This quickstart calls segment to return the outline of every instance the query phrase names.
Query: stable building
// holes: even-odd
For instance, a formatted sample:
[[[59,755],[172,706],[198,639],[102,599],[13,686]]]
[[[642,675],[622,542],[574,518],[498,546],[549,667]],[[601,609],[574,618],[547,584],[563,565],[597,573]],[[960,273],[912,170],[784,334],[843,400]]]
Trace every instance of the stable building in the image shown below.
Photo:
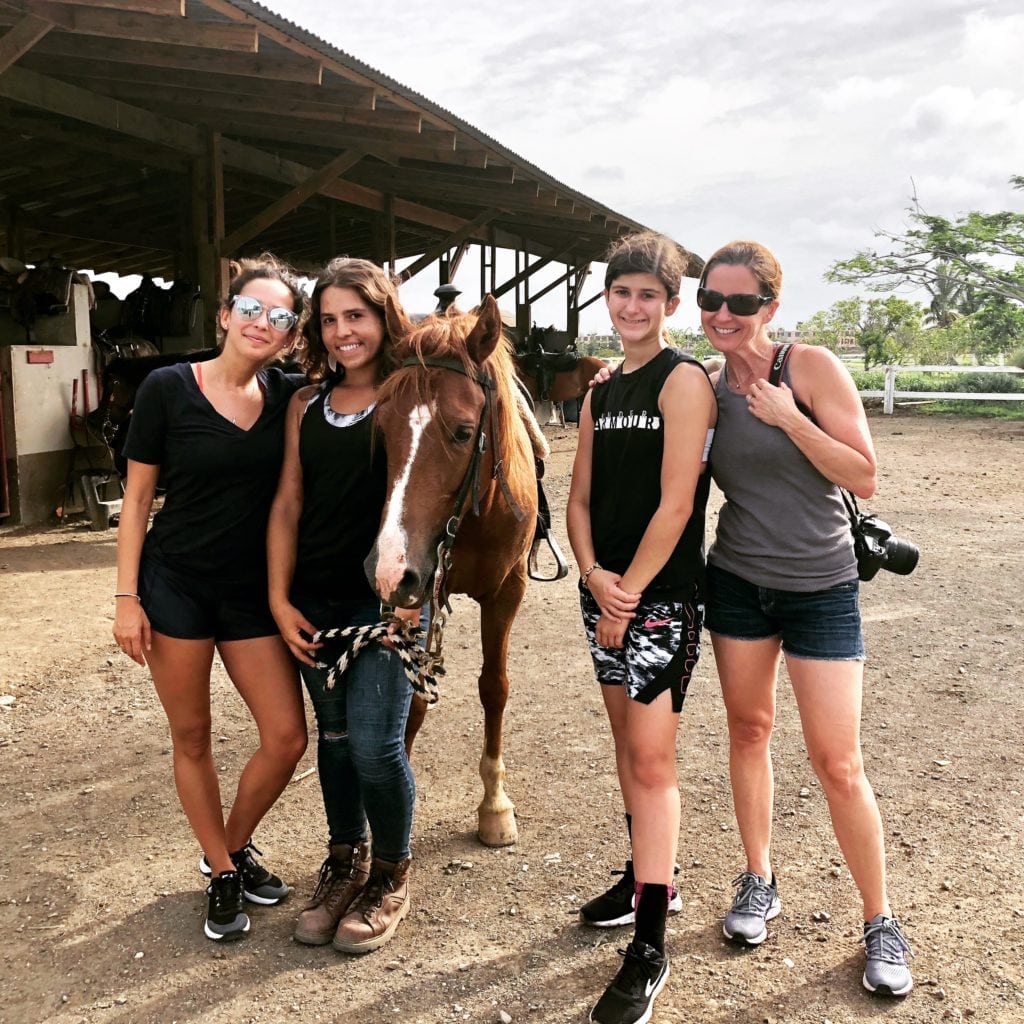
[[[565,290],[565,334],[576,337],[579,311],[600,297],[600,282],[588,284],[589,271],[615,237],[644,226],[571,189],[442,107],[249,0],[7,0],[0,5],[0,126],[5,141],[0,186],[0,270],[45,264],[188,283],[201,299],[195,316],[159,342],[166,352],[202,346],[226,283],[228,259],[269,250],[310,273],[337,253],[370,258],[401,272],[403,281],[436,267],[438,285],[453,282],[470,247],[478,247],[478,282],[458,281],[463,292],[496,295],[513,313],[521,336],[531,328],[531,303],[556,288]],[[66,500],[73,417],[97,401],[89,308],[94,299],[87,284],[71,281],[66,294],[26,322],[11,316],[10,297],[0,276],[0,523],[45,523]],[[500,250],[513,253],[512,273],[499,271]],[[692,256],[689,273],[697,277],[702,263]]]

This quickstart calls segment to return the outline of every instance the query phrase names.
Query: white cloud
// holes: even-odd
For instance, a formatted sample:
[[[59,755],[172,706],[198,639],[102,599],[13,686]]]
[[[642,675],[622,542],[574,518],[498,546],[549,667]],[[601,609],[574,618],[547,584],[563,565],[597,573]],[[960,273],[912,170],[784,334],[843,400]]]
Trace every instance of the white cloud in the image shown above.
[[[783,0],[768,7],[762,0],[725,0],[699,8],[642,1],[628,5],[605,0],[565,6],[528,0],[495,11],[486,5],[455,0],[438,9],[432,0],[409,0],[402,4],[400,31],[367,0],[326,7],[309,0],[268,0],[271,7],[438,103],[567,184],[620,212],[668,233],[704,256],[731,237],[756,237],[776,249],[787,272],[781,321],[791,324],[851,292],[821,281],[829,264],[873,243],[874,230],[901,226],[914,189],[929,212],[953,215],[971,209],[1021,208],[1024,195],[1008,188],[1009,175],[1024,172],[1024,91],[1019,67],[1024,48],[1024,17],[1016,0],[934,0],[926,4],[876,0]],[[602,327],[604,314],[595,305],[586,318]],[[467,292],[476,287],[476,273],[466,267]]]

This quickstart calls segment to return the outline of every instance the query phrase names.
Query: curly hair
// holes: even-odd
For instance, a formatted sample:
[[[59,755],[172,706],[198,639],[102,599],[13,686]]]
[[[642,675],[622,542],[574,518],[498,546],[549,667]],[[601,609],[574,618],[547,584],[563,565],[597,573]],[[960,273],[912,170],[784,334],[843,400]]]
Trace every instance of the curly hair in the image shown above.
[[[322,296],[326,289],[332,287],[354,289],[380,319],[384,330],[384,340],[380,351],[379,376],[383,380],[396,366],[393,341],[388,331],[385,310],[386,301],[390,297],[396,308],[402,310],[396,284],[380,266],[368,260],[348,257],[337,257],[329,262],[318,276],[311,298],[311,313],[304,327],[300,361],[310,380],[317,381],[332,378],[336,381],[344,377],[344,369],[331,367],[330,356],[323,341],[320,321]]]
[[[220,305],[220,310],[230,310],[234,299],[251,281],[263,279],[280,281],[287,287],[292,297],[292,308],[299,318],[294,331],[298,338],[308,311],[308,299],[300,284],[298,276],[289,265],[272,254],[266,252],[255,258],[246,258],[229,262],[230,281],[227,295]],[[225,333],[217,316],[216,339],[219,346],[223,344]],[[280,358],[284,357],[289,353],[282,353]]]
[[[681,281],[689,263],[689,254],[668,237],[653,231],[641,231],[624,236],[613,243],[605,257],[607,265],[604,286],[606,292],[616,278],[623,275],[637,273],[648,273],[656,276],[665,288],[669,299],[679,295]]]
[[[754,241],[736,240],[721,247],[707,260],[700,281],[700,287],[704,286],[710,271],[719,265],[745,266],[753,273],[764,293],[773,300],[778,299],[781,292],[783,276],[782,269],[775,255],[765,246]]]

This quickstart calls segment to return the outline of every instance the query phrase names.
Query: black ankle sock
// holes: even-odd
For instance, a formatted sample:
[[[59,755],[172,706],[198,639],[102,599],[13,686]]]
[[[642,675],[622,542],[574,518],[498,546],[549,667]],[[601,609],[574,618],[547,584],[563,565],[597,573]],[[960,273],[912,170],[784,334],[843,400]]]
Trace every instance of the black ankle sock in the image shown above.
[[[643,883],[636,903],[635,930],[635,939],[644,942],[663,954],[665,950],[665,933],[669,892],[669,887],[663,884]]]

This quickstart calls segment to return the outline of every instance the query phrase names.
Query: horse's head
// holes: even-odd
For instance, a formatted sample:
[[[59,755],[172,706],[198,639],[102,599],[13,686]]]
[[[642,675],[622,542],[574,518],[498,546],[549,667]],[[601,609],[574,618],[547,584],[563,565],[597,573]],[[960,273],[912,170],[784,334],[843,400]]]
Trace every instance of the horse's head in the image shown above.
[[[502,325],[496,301],[487,295],[477,314],[462,314],[453,308],[410,327],[388,302],[386,317],[400,367],[381,385],[375,421],[387,452],[388,495],[377,540],[364,564],[367,578],[382,600],[398,607],[417,607],[429,597],[437,563],[439,546],[447,533],[452,537],[465,507],[473,498],[474,459],[494,381],[488,361],[502,340]]]

